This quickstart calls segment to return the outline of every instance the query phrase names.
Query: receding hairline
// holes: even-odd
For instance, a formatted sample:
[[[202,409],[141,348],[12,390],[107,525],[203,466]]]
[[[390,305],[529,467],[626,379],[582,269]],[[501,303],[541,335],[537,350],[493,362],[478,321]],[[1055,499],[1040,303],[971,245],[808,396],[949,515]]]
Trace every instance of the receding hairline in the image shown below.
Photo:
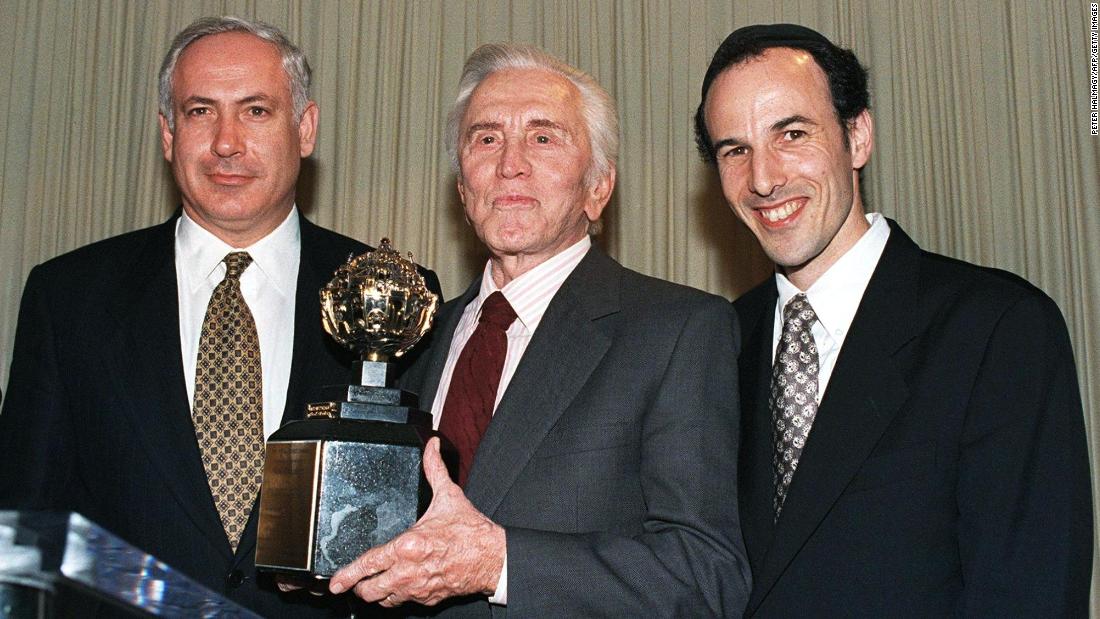
[[[181,65],[185,63],[188,54],[200,46],[207,45],[218,38],[231,37],[243,40],[247,39],[260,45],[267,50],[278,67],[281,74],[285,76],[288,90],[291,86],[291,77],[284,66],[282,53],[277,44],[253,33],[243,30],[220,32],[201,36],[188,43],[180,52],[173,67],[172,76],[174,78],[178,73]],[[173,89],[176,83],[173,79]]]
[[[585,100],[581,89],[568,77],[553,69],[539,66],[521,67],[506,66],[488,73],[471,92],[459,126],[458,136],[460,140],[468,135],[470,129],[476,125],[489,125],[496,121],[488,120],[470,119],[470,111],[474,108],[479,96],[485,96],[483,88],[499,77],[509,74],[528,73],[539,73],[553,77],[560,84],[564,84],[568,95],[567,102],[572,105],[585,141],[591,147],[593,137],[589,135],[590,131],[584,117]],[[555,127],[566,129],[561,123],[547,117],[537,117],[526,120],[525,125],[534,125],[548,128]],[[543,97],[532,95],[530,99],[540,105],[548,105]]]
[[[797,62],[801,66],[805,66],[819,83],[833,113],[833,117],[844,127],[833,103],[830,85],[828,76],[809,51],[799,48],[778,46],[765,48],[758,53],[746,57],[726,67],[715,77],[708,90],[706,98],[703,102],[704,117],[709,115],[710,107],[715,89],[714,85],[735,70],[755,62],[764,62],[776,56],[772,52],[779,54],[788,53],[809,62]],[[715,136],[711,136],[713,146],[717,146],[720,140],[714,140]]]
[[[181,50],[172,72],[171,89],[172,113],[174,114],[189,101],[203,101],[211,103],[217,102],[202,94],[202,90],[190,94],[178,92],[180,81],[181,69],[187,66],[189,53],[206,40],[228,35],[237,35],[251,39],[263,45],[270,54],[269,58],[278,74],[282,77],[281,86],[277,86],[275,92],[264,89],[249,90],[239,98],[233,99],[233,103],[240,104],[259,102],[268,102],[273,105],[278,101],[280,94],[284,95],[290,107],[289,111],[294,114],[294,98],[292,78],[284,65],[282,52],[276,44],[248,31],[230,31],[201,36],[191,42]]]
[[[829,85],[828,76],[825,71],[817,62],[813,55],[808,51],[800,48],[784,47],[769,47],[761,50],[757,53],[747,56],[723,68],[714,78],[714,82],[716,82],[731,71],[753,63],[765,62],[779,55],[787,55],[799,57],[797,64],[812,67],[811,72],[816,68],[816,75],[821,79],[828,91]],[[713,81],[707,91],[708,100],[713,87]]]
[[[173,102],[175,87],[174,80],[180,57],[193,45],[201,39],[221,34],[234,33],[250,34],[274,45],[281,60],[281,66],[288,79],[294,120],[298,121],[311,103],[309,93],[311,82],[311,70],[304,52],[279,28],[264,22],[227,15],[218,17],[204,17],[197,19],[175,35],[160,65],[157,80],[157,97],[159,114],[166,118],[169,131],[174,131],[175,106]]]

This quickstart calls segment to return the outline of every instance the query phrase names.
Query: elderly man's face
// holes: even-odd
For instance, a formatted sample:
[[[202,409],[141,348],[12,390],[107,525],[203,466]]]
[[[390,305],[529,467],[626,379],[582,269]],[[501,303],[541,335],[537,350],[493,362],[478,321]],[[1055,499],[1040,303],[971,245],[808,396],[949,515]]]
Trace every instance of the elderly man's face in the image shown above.
[[[598,219],[614,185],[614,172],[590,184],[584,180],[592,159],[590,142],[582,116],[580,93],[569,80],[543,69],[506,69],[491,74],[474,90],[461,125],[458,145],[461,174],[458,186],[467,217],[479,237],[496,257],[520,256],[531,264],[539,264],[584,237],[589,220]]]
[[[865,164],[871,151],[872,132],[870,114],[864,111],[850,127],[848,148],[835,114],[825,74],[807,52],[786,48],[775,48],[727,69],[711,84],[704,110],[708,131],[714,141],[723,192],[731,208],[759,240],[766,253],[804,290],[859,239],[867,225],[858,195],[857,169]]]
[[[295,123],[289,81],[276,46],[250,34],[233,32],[202,37],[183,50],[173,75],[172,110],[176,130],[169,131],[165,118],[161,118],[163,155],[169,162],[182,195],[183,207],[192,219],[232,245],[245,246],[265,235],[279,225],[292,207],[301,158],[310,155],[314,146],[317,112],[312,102],[300,121]]]

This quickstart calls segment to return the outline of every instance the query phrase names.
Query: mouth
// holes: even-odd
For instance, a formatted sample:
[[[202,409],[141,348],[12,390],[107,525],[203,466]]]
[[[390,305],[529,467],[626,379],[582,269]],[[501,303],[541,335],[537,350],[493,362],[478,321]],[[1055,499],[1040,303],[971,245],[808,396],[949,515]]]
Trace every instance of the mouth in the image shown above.
[[[492,204],[495,208],[501,208],[505,209],[512,208],[521,208],[537,206],[538,202],[534,197],[520,194],[506,194],[508,195],[499,196],[493,199]]]
[[[213,173],[206,176],[215,184],[225,186],[241,186],[250,182],[254,178],[251,176],[239,174],[219,173]]]
[[[786,224],[794,220],[803,207],[807,203],[807,198],[795,198],[774,206],[755,209],[755,212],[765,225],[772,226],[778,226]]]

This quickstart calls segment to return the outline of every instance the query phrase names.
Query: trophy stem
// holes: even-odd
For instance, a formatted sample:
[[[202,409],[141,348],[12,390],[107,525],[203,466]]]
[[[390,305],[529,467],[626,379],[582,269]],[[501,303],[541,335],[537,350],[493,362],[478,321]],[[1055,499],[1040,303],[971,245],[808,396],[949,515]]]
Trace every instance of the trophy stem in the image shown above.
[[[370,355],[367,355],[367,359],[353,362],[352,367],[352,376],[353,384],[374,387],[385,387],[388,383],[390,365],[384,361],[370,359]]]

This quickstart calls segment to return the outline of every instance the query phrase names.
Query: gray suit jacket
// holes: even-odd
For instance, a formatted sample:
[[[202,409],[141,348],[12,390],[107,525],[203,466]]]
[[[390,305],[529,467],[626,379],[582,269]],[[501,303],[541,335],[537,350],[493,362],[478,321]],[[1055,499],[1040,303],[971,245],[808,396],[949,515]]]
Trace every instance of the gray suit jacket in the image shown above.
[[[500,402],[477,453],[465,492],[474,505],[507,530],[508,605],[491,607],[483,597],[452,600],[426,612],[457,616],[727,616],[738,616],[746,605],[750,578],[738,520],[736,479],[738,411],[736,360],[739,346],[736,318],[728,302],[716,296],[628,271],[594,246],[556,294]],[[429,410],[436,392],[453,334],[466,305],[476,296],[481,281],[475,281],[464,295],[443,307],[429,350],[406,376],[405,385],[421,394],[422,407]]]

